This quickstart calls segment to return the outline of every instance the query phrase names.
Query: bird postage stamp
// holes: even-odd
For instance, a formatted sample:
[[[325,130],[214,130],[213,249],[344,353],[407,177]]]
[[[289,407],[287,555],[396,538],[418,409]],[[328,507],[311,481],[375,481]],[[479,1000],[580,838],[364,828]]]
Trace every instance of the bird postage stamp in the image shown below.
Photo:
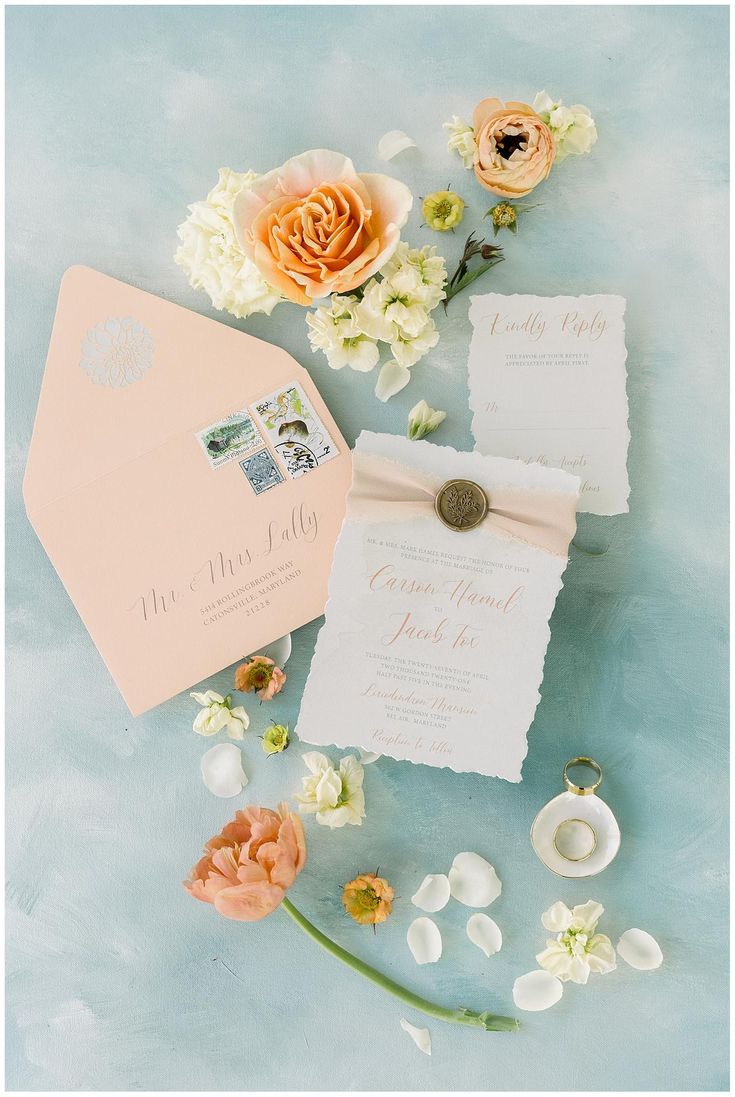
[[[300,385],[296,383],[283,387],[255,404],[251,409],[266,434],[283,469],[291,479],[295,479],[325,463],[338,455],[338,448],[315,412]]]
[[[227,417],[200,430],[196,435],[209,461],[211,468],[216,469],[237,457],[241,457],[263,444],[263,440],[247,408],[232,414]]]

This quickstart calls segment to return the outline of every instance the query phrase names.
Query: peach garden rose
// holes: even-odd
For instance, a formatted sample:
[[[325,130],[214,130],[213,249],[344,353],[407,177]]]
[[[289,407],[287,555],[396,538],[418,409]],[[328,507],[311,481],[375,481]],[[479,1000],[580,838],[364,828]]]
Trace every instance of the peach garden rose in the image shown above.
[[[550,129],[533,108],[522,102],[509,101],[505,105],[497,98],[486,98],[476,106],[473,115],[473,123],[476,145],[474,160],[474,172],[481,185],[491,192],[506,198],[521,198],[528,194],[541,182],[547,178],[554,160],[555,151],[554,140]]]
[[[238,194],[232,213],[236,236],[245,255],[254,263],[266,283],[289,300],[306,306],[333,293],[346,294],[364,283],[391,259],[414,201],[407,186],[383,174],[357,173],[350,159],[337,152],[319,149],[302,153],[264,175]]]

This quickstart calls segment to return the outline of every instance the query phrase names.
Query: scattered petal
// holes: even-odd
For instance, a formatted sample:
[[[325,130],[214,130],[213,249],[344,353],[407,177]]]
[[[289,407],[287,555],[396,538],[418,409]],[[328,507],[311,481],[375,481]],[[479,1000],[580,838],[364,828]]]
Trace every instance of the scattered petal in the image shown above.
[[[537,970],[528,973],[516,979],[513,988],[513,999],[517,1008],[527,1011],[541,1011],[549,1008],[559,1001],[563,993],[563,987],[561,982],[547,971]]]
[[[410,370],[394,361],[388,361],[382,366],[375,389],[375,394],[382,402],[386,402],[393,396],[402,390],[410,382]]]
[[[470,852],[462,852],[455,857],[448,876],[452,896],[465,905],[473,907],[487,907],[501,894],[502,885],[493,867],[480,855]]]
[[[410,1035],[417,1047],[424,1053],[431,1056],[431,1038],[428,1028],[419,1028],[413,1025],[404,1019],[400,1019],[401,1028]]]
[[[214,795],[225,798],[234,796],[239,794],[247,783],[248,779],[242,767],[242,754],[239,748],[231,743],[221,743],[214,746],[203,755],[200,765],[204,784]]]
[[[259,654],[271,659],[276,666],[280,668],[284,667],[292,652],[292,643],[291,634],[289,633],[275,640],[259,651],[250,655],[246,661],[252,659],[254,654]]]
[[[378,154],[381,159],[385,161],[390,161],[401,152],[409,148],[415,148],[417,143],[404,132],[399,130],[394,130],[386,133],[382,136],[378,143]]]
[[[418,890],[412,897],[412,903],[419,908],[430,913],[437,912],[445,907],[450,897],[450,887],[448,877],[442,874],[428,874],[424,879]]]
[[[442,939],[439,929],[433,921],[426,917],[421,917],[414,920],[407,931],[407,942],[417,964],[435,963],[440,959],[442,952]]]
[[[383,756],[380,753],[363,751],[361,748],[359,751],[359,760],[362,766],[373,763]]]
[[[502,934],[496,922],[484,913],[479,912],[470,916],[466,928],[468,938],[489,957],[499,952],[502,946]]]
[[[562,902],[558,901],[551,906],[542,916],[541,920],[544,927],[551,932],[556,933],[563,932],[567,930],[571,924],[573,917],[571,910]]]
[[[634,928],[624,932],[617,944],[617,951],[624,961],[637,970],[653,970],[661,966],[663,959],[663,954],[656,940],[648,932]]]

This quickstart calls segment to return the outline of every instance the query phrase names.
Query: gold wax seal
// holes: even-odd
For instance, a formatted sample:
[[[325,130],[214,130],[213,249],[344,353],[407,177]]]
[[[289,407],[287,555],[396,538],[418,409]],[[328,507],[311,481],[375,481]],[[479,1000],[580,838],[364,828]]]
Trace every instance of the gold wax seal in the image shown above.
[[[466,531],[476,528],[486,516],[488,509],[488,500],[482,488],[473,481],[458,479],[448,481],[442,485],[435,497],[435,512],[446,526],[456,531]]]

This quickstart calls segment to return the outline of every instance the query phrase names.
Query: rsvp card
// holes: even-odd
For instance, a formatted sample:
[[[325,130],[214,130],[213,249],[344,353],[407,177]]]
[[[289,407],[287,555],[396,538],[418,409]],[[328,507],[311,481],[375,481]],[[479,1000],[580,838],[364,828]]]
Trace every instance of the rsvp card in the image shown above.
[[[618,296],[546,297],[490,294],[472,297],[469,315],[474,329],[470,350],[469,367],[470,401],[476,447],[482,453],[500,455],[559,468],[581,477],[579,510],[604,516],[628,512],[629,483],[626,464],[629,439],[624,320],[625,300]]]
[[[537,706],[551,615],[566,566],[568,546],[575,529],[579,479],[564,471],[382,434],[362,432],[353,453],[353,482],[347,500],[347,513],[334,553],[325,623],[320,630],[295,732],[307,743],[362,748],[399,759],[519,781],[527,749],[526,736]]]

